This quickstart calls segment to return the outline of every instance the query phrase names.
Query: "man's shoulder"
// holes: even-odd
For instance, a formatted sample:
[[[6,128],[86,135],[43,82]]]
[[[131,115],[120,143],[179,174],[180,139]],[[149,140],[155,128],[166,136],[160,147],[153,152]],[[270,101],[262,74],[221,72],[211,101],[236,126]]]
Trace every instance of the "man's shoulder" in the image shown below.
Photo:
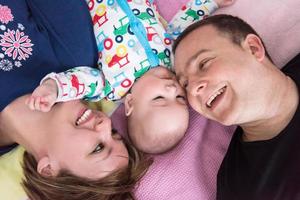
[[[289,73],[287,74],[297,72],[299,71],[300,73],[300,53],[297,54],[299,55],[297,55],[285,65],[282,69],[282,71],[285,73]]]

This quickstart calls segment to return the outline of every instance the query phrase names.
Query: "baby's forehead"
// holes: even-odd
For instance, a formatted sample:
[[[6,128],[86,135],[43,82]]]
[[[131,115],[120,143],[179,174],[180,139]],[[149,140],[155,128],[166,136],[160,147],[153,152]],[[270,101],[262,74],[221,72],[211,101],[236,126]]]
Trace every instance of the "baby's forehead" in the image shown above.
[[[167,66],[158,65],[160,66],[155,67],[148,71],[151,73],[151,72],[155,74],[164,74],[175,75],[175,72],[173,71],[172,70],[170,67],[165,67]]]

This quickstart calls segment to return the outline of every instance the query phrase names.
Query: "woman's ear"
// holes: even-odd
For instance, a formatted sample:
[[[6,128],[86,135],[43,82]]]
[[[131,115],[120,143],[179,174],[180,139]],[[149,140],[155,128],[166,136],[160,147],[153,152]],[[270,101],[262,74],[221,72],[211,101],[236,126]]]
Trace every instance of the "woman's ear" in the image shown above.
[[[58,167],[54,167],[56,166],[52,163],[51,162],[48,156],[45,156],[43,157],[38,161],[37,168],[38,173],[45,177],[52,177],[57,176],[59,171]]]
[[[257,35],[253,34],[248,34],[245,39],[243,43],[243,44],[247,50],[248,48],[252,55],[253,55],[260,61],[262,61],[265,57],[265,49],[263,44],[261,40]]]
[[[125,97],[125,103],[124,101],[125,105],[125,114],[126,116],[130,116],[133,110],[133,98],[131,93],[128,93]]]

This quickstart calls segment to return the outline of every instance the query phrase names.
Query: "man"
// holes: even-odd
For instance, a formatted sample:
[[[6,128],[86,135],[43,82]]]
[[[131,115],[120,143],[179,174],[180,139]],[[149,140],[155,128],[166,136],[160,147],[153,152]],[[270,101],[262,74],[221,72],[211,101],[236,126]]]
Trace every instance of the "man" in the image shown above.
[[[175,54],[175,71],[181,85],[186,89],[189,103],[198,112],[208,118],[219,122],[225,125],[238,125],[218,173],[217,188],[217,199],[236,199],[240,200],[251,199],[261,199],[265,200],[272,199],[300,199],[300,157],[298,147],[300,125],[296,122],[300,118],[298,89],[300,82],[300,55],[294,58],[281,72],[273,63],[268,54],[260,37],[250,26],[239,18],[227,15],[221,15],[208,18],[187,28],[174,44],[173,50]]]

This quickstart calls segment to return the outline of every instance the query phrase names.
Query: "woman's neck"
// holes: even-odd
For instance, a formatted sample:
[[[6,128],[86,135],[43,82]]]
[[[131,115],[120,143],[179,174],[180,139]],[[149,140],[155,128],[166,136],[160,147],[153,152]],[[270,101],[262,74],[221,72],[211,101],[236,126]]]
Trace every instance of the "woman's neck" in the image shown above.
[[[42,137],[39,131],[35,130],[35,124],[40,122],[39,121],[41,113],[37,111],[32,111],[25,105],[25,101],[28,95],[23,96],[18,98],[12,102],[7,106],[3,110],[0,115],[0,146],[3,146],[14,143],[17,143],[21,145],[29,152],[35,155],[39,155],[37,153],[41,151],[42,147],[41,148],[42,142]]]
[[[5,114],[3,110],[1,113],[0,111],[0,147],[7,146],[12,144],[15,143],[14,138],[13,140],[10,134],[8,133],[12,132],[8,130],[7,126],[7,122],[5,121],[5,117],[2,115],[6,115]]]

